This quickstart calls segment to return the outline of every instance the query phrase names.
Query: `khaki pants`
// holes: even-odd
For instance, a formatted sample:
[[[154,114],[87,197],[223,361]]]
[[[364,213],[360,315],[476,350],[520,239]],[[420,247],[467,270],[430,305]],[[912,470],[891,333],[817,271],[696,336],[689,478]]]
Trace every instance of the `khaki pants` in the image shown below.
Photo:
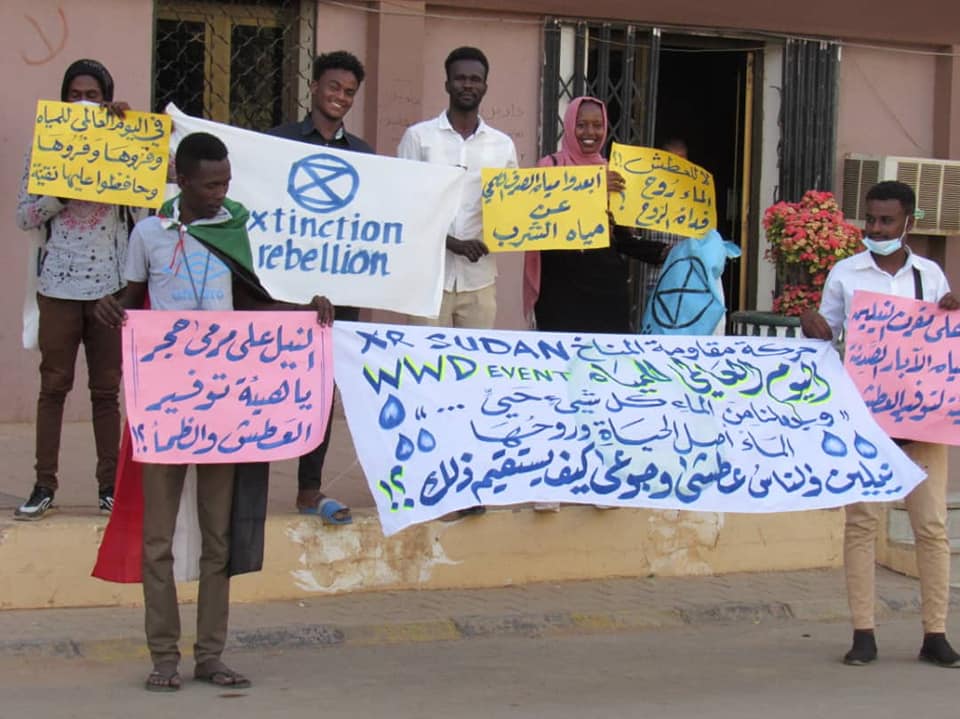
[[[495,284],[473,291],[444,291],[439,317],[435,320],[417,317],[410,317],[410,324],[420,326],[430,326],[475,329],[492,329],[495,323],[496,311],[496,297]]]
[[[36,484],[55,491],[59,485],[57,477],[64,403],[74,383],[75,366],[79,347],[83,344],[87,362],[93,426],[97,459],[96,474],[99,490],[105,491],[114,487],[120,437],[120,420],[118,395],[121,378],[121,338],[119,330],[100,323],[93,316],[94,301],[64,300],[38,295],[39,321],[38,342],[41,355],[40,372],[41,379],[36,418]]]
[[[906,497],[905,503],[916,541],[916,552],[921,592],[923,629],[928,633],[945,632],[949,598],[950,550],[946,527],[946,491],[947,475],[946,466],[927,468],[929,476]],[[848,595],[854,629],[873,629],[875,625],[874,607],[875,601],[875,551],[877,534],[883,507],[880,503],[857,503],[847,506],[844,539],[844,561]],[[919,460],[936,445],[915,442],[904,447],[906,452]]]
[[[142,573],[147,644],[154,664],[165,661],[179,661],[180,618],[173,569],[172,541],[187,465],[143,464],[144,513]],[[197,611],[197,637],[193,656],[197,663],[219,658],[226,640],[229,604],[229,540],[234,477],[234,464],[207,464],[197,466],[197,501],[202,543]]]

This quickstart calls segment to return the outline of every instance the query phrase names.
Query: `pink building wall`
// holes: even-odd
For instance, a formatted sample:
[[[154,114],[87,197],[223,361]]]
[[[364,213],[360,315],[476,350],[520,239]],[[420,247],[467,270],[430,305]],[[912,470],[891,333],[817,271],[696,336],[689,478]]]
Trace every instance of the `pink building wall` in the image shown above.
[[[67,2],[60,0],[5,0],[0,11],[0,75],[3,79],[3,100],[0,104],[0,218],[3,241],[0,263],[5,269],[5,280],[0,283],[0,374],[3,398],[0,408],[0,421],[27,420],[34,418],[38,376],[39,353],[21,349],[21,311],[24,289],[27,236],[15,226],[15,208],[25,154],[31,143],[34,111],[38,99],[58,99],[64,70],[73,60],[88,57],[103,61],[114,77],[117,100],[126,100],[134,109],[149,109],[151,82],[152,2],[148,0],[90,0]],[[89,417],[86,370],[81,360],[67,408],[67,419]]]
[[[842,52],[837,147],[840,159],[847,153],[863,153],[928,157],[933,155],[934,137],[933,109],[934,103],[935,60],[933,56],[845,46]]]

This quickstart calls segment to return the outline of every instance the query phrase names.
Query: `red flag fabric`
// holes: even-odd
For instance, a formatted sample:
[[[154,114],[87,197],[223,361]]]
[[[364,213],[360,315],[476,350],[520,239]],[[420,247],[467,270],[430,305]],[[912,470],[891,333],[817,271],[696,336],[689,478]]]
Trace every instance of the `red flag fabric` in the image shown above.
[[[131,438],[128,425],[125,421],[120,446],[114,496],[114,506],[100,545],[92,576],[108,581],[122,583],[140,583],[142,576],[142,566],[143,497],[141,464],[133,460]]]

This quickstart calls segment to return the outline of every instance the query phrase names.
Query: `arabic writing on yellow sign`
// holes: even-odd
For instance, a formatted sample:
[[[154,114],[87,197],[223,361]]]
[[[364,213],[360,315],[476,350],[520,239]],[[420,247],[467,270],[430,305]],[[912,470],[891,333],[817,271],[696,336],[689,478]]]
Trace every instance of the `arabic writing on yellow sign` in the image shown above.
[[[625,179],[626,187],[624,192],[611,197],[611,209],[617,224],[657,230],[688,237],[702,237],[716,226],[715,185],[712,175],[702,168],[674,154],[662,150],[624,145],[614,143],[611,148],[610,169],[619,172]]]
[[[37,110],[29,176],[28,191],[35,194],[141,207],[159,207],[163,202],[168,162],[171,121],[169,116],[128,110],[123,118],[109,114],[106,109],[91,104],[39,101]]]
[[[581,166],[577,167],[551,167],[531,169],[483,169],[482,174],[482,201],[484,241],[491,252],[527,250],[576,249],[600,248],[609,246],[607,205],[606,169],[602,166]]]

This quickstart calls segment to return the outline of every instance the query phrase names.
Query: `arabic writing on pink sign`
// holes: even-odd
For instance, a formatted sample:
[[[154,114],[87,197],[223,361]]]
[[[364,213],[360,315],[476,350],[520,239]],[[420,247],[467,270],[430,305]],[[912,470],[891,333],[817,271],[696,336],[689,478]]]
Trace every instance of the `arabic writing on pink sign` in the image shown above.
[[[136,461],[163,464],[257,462],[295,458],[315,448],[322,440],[330,410],[333,388],[331,329],[319,326],[312,312],[130,311],[123,329],[123,365],[126,406]]]
[[[855,292],[847,324],[845,366],[880,426],[892,437],[955,445],[960,444],[960,331],[960,313],[941,310],[933,303],[868,292]]]

